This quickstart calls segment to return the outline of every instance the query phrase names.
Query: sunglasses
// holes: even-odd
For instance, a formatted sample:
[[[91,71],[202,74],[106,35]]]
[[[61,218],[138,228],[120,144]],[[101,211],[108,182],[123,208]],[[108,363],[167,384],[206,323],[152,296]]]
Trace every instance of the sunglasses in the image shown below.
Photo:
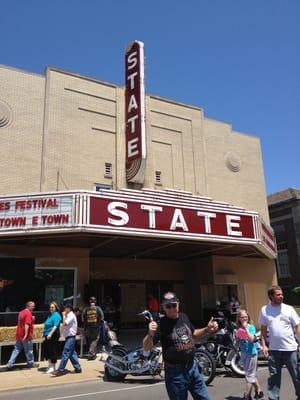
[[[177,303],[169,303],[171,304],[167,304],[166,303],[165,308],[169,309],[172,308],[176,308],[177,307]]]

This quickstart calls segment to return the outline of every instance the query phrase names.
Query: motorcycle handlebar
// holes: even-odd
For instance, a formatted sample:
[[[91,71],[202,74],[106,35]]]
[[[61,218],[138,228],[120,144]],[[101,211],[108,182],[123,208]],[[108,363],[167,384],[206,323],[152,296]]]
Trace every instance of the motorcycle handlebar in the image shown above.
[[[142,316],[143,317],[148,321],[150,322],[153,321],[153,317],[150,311],[146,310],[145,310],[142,312],[137,314],[138,316]]]

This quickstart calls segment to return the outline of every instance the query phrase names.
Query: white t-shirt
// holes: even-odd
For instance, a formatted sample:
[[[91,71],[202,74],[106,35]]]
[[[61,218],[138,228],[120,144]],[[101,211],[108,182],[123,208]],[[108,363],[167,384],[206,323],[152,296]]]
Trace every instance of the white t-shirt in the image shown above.
[[[69,336],[76,336],[77,330],[77,319],[75,315],[71,310],[64,318],[63,320],[65,324],[63,332],[65,338]]]
[[[268,326],[269,332],[269,350],[286,351],[295,351],[298,346],[295,336],[294,330],[295,326],[300,323],[300,319],[298,315],[293,307],[283,303],[279,306],[273,306],[269,304],[262,307],[259,318],[260,325]]]

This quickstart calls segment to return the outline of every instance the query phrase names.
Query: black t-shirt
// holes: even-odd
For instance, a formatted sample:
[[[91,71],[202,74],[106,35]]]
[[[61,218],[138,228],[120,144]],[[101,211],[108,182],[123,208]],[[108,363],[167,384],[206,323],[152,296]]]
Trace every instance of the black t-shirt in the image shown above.
[[[165,316],[160,320],[157,332],[154,339],[156,341],[160,339],[162,346],[164,361],[173,364],[184,364],[193,362],[195,347],[193,337],[194,328],[188,317],[183,313],[179,313],[179,317],[176,319],[171,319]]]
[[[104,315],[102,309],[98,306],[91,306],[86,308],[85,308],[83,312],[83,319],[85,326],[91,328],[95,328],[99,327],[100,322],[104,317]]]

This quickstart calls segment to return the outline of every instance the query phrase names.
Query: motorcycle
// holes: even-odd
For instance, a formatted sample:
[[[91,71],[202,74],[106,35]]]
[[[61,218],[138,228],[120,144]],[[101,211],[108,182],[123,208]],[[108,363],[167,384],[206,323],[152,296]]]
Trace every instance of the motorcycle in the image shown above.
[[[142,347],[138,347],[130,352],[125,346],[115,342],[111,347],[112,347],[110,352],[104,352],[108,355],[106,360],[101,360],[105,365],[105,375],[107,380],[112,381],[123,381],[128,373],[134,376],[144,376],[142,375],[159,376],[164,378],[164,365],[162,357],[162,350],[161,346],[153,346],[150,352],[145,352]],[[200,370],[204,376],[205,381],[207,385],[214,379],[216,366],[214,361],[210,354],[205,349],[197,349],[195,356],[195,360]],[[149,322],[153,320],[151,313],[146,310],[139,314],[139,315],[143,316],[146,321]]]
[[[236,375],[241,377],[245,377],[245,372],[243,367],[240,361],[240,353],[234,334],[235,324],[224,317],[223,313],[219,313],[219,317],[213,319],[218,322],[219,329],[216,333],[209,337],[206,341],[199,344],[199,347],[206,350],[211,354],[215,361],[218,368],[225,368],[226,370],[230,370]]]

